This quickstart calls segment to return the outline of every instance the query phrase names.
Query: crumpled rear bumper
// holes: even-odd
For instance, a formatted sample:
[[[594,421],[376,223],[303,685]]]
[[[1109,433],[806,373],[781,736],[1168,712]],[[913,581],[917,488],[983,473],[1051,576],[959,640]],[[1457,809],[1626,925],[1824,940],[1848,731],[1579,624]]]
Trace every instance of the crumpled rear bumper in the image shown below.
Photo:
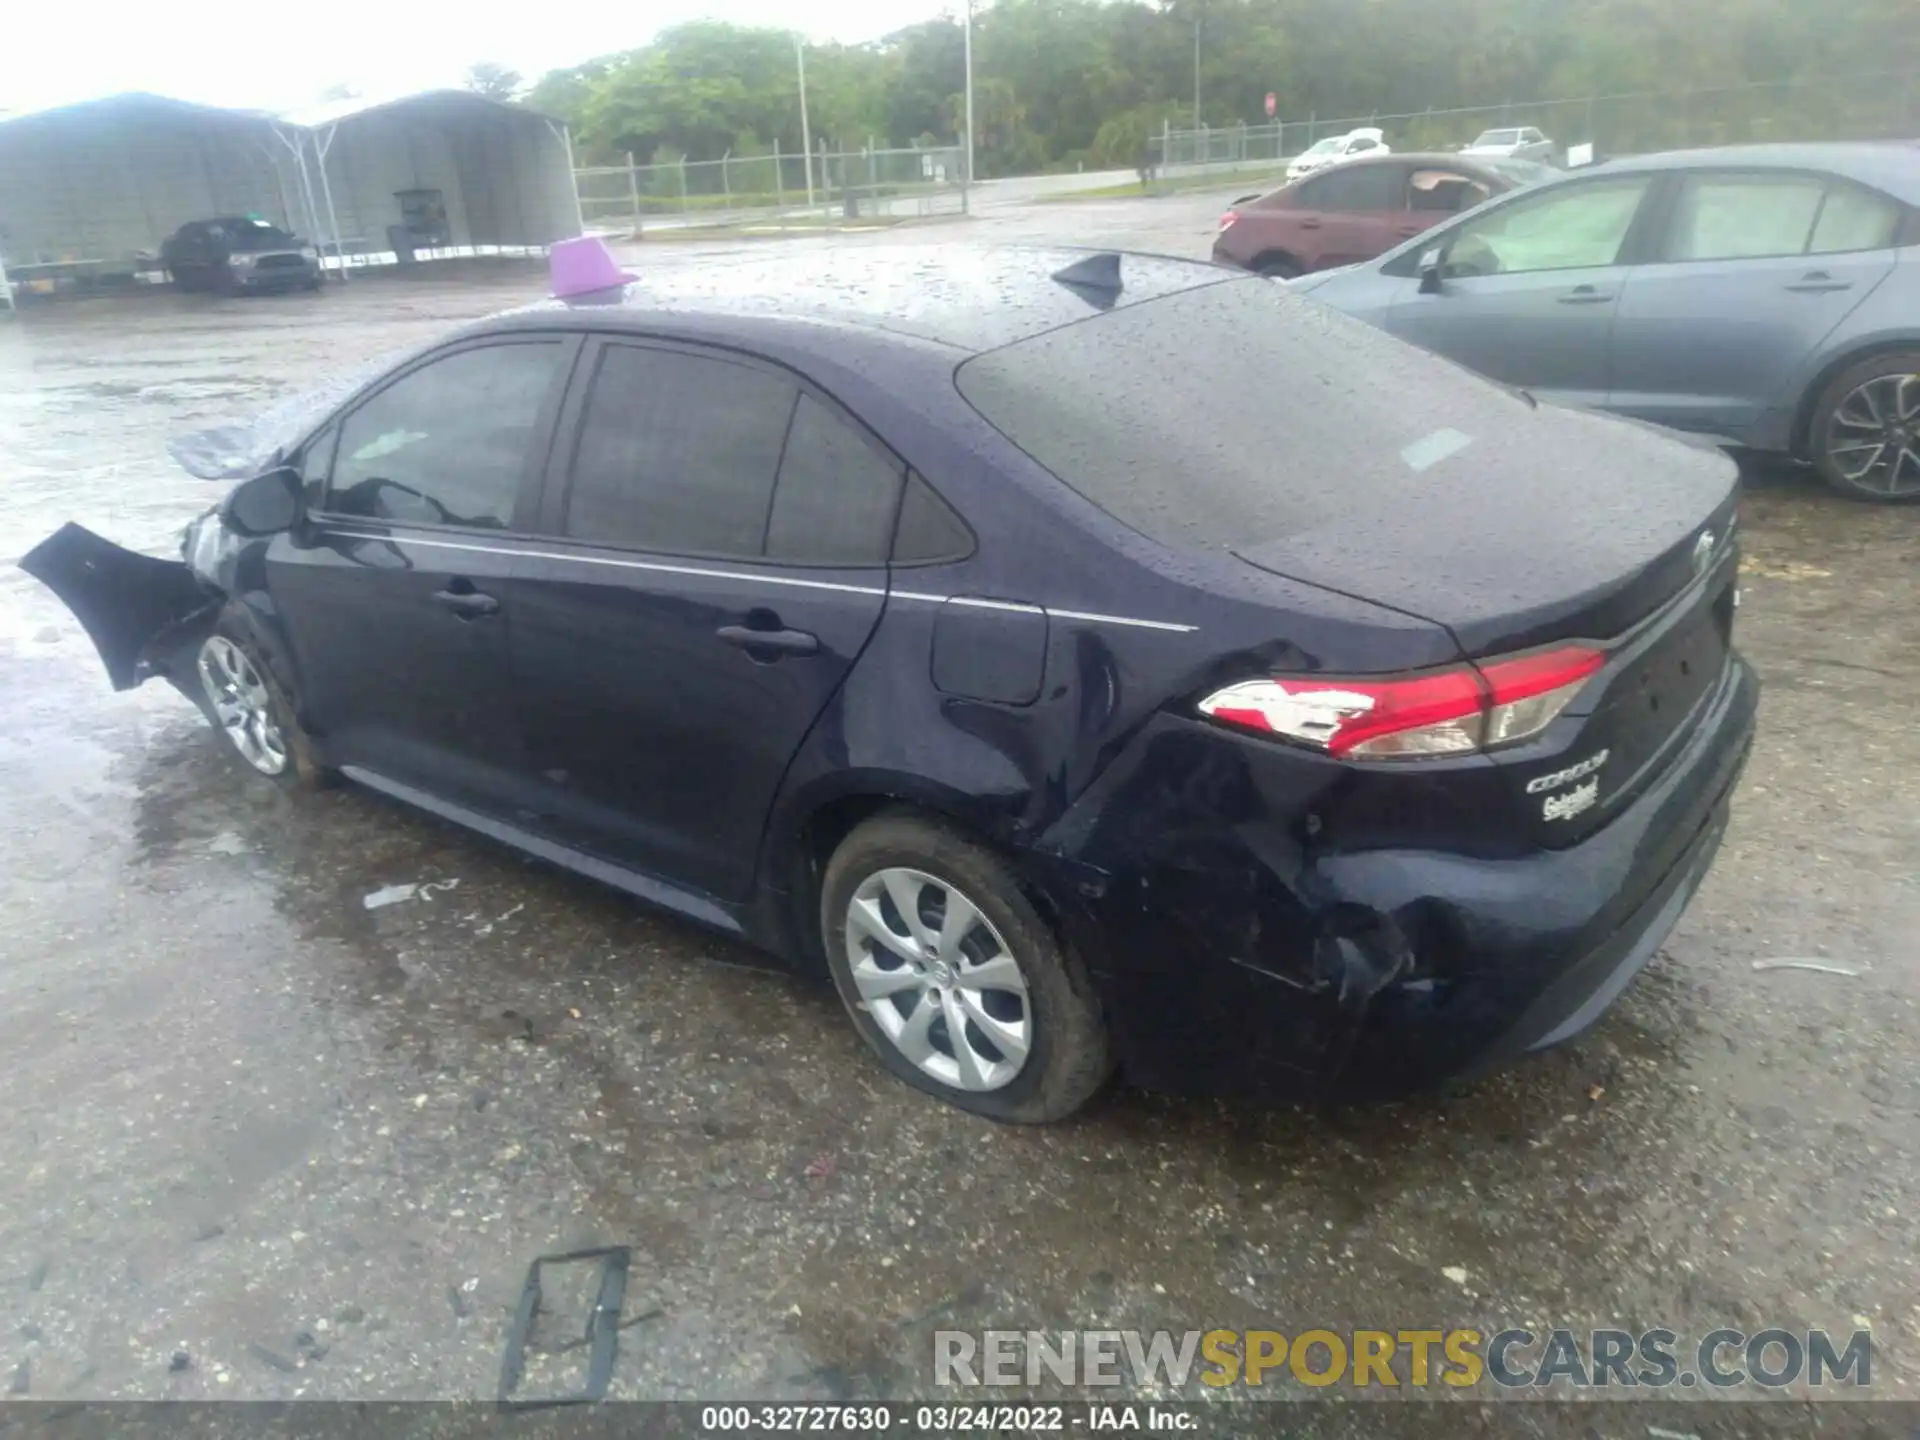
[[[154,675],[170,673],[176,638],[217,611],[222,599],[201,583],[183,560],[166,560],[129,551],[71,522],[40,543],[20,561],[20,567],[50,589],[76,617],[94,643],[115,690],[131,689]]]

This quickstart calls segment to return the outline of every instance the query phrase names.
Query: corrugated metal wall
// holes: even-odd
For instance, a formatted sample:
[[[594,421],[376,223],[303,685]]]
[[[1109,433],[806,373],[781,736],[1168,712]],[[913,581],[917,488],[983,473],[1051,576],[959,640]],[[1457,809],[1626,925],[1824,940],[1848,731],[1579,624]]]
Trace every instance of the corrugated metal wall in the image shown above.
[[[255,213],[281,224],[299,221],[285,212],[293,187],[283,186],[268,145],[274,144],[268,129],[129,100],[0,125],[0,251],[10,265],[65,259],[122,260],[153,250],[184,222],[221,215]]]
[[[456,108],[431,97],[415,108],[406,103],[338,121],[327,151],[326,167],[343,240],[383,249],[388,227],[402,222],[399,192],[415,188],[442,192],[453,245],[542,245],[577,234],[571,174],[563,142],[541,116],[516,113],[480,102]]]
[[[291,154],[265,123],[203,112],[151,97],[130,96],[0,124],[0,253],[11,266],[60,259],[122,260],[150,252],[184,222],[227,214],[258,214],[314,239]],[[413,189],[441,190],[454,245],[543,245],[579,233],[565,143],[543,117],[461,97],[430,95],[336,121],[325,163],[341,236],[350,249],[385,250],[388,227],[402,222],[398,192]],[[326,220],[313,144],[307,150],[315,202]]]

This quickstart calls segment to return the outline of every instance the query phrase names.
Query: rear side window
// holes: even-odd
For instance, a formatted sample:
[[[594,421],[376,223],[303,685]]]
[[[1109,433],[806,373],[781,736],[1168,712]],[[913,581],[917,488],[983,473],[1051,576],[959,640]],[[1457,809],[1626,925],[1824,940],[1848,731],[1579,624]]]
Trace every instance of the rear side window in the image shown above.
[[[1888,197],[1845,182],[1836,181],[1830,184],[1808,248],[1810,253],[1821,254],[1888,248],[1894,244],[1901,217],[1901,207]]]
[[[1666,260],[1733,260],[1837,253],[1884,248],[1893,244],[1901,209],[1893,200],[1849,182],[1810,175],[1778,174],[1689,175],[1681,187],[1662,254]]]
[[[803,394],[799,399],[778,471],[765,546],[767,557],[799,563],[857,566],[884,564],[888,557],[901,490],[902,466],[875,449],[865,437],[815,399]]]
[[[603,351],[583,415],[567,504],[564,533],[587,541],[681,554],[760,557],[781,453],[798,392],[794,383],[755,367],[683,352],[611,345]]]
[[[562,345],[544,341],[507,343],[469,348],[434,360],[402,376],[355,409],[342,421],[324,508],[335,514],[378,520],[491,528],[509,528],[532,457],[542,408],[557,377]]]
[[[1397,210],[1404,206],[1405,167],[1388,163],[1336,168],[1307,182],[1300,198],[1306,208],[1331,212]]]

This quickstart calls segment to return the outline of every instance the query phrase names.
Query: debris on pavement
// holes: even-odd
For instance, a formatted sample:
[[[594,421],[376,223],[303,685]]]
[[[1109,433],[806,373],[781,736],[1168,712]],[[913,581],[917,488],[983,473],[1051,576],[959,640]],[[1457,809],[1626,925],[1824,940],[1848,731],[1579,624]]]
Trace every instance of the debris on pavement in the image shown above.
[[[1848,978],[1857,978],[1865,972],[1859,969],[1816,960],[1795,958],[1753,961],[1752,967],[1755,972],[1789,969],[1836,975]]]
[[[258,1360],[274,1369],[287,1373],[293,1373],[299,1368],[296,1362],[256,1342],[248,1345],[248,1353]]]
[[[1465,1267],[1453,1266],[1441,1268],[1441,1274],[1446,1278],[1463,1287],[1469,1282],[1469,1272]]]
[[[807,1177],[816,1179],[830,1177],[835,1171],[835,1160],[830,1154],[822,1154],[817,1156],[808,1163],[804,1172]]]
[[[520,1409],[596,1402],[604,1398],[610,1384],[622,1323],[620,1317],[631,1259],[629,1246],[609,1246],[536,1257],[531,1264],[505,1340],[497,1395],[500,1405]],[[580,1263],[598,1261],[601,1267],[596,1299],[582,1331],[580,1343],[591,1346],[586,1378],[581,1388],[575,1392],[523,1397],[515,1395],[525,1371],[526,1351],[541,1306],[541,1273],[544,1266]],[[651,1318],[653,1310],[637,1318]]]
[[[191,1369],[193,1363],[190,1355],[184,1351],[176,1351],[171,1355],[168,1367],[170,1373],[181,1373]]]
[[[369,911],[415,899],[430,901],[435,893],[450,891],[458,887],[460,882],[458,876],[444,880],[390,885],[366,894],[363,898],[363,907]]]

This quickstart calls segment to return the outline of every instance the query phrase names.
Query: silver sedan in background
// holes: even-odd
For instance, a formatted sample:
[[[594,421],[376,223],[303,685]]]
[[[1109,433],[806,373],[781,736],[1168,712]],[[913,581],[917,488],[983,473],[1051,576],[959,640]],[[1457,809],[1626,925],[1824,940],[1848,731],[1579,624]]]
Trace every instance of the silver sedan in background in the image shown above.
[[[1373,261],[1288,282],[1298,291],[1544,399],[1610,411],[1701,434],[1738,448],[1787,454],[1810,461],[1828,483],[1857,498],[1920,502],[1920,144],[1888,142],[1730,147],[1613,161],[1491,201]]]

